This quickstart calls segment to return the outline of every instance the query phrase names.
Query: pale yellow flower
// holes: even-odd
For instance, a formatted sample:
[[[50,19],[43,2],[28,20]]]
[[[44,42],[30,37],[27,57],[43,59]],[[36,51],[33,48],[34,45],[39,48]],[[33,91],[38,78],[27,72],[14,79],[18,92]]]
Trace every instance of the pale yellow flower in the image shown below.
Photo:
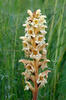
[[[47,82],[47,80],[45,79],[43,74],[41,73],[40,73],[37,80],[37,83],[39,86],[40,87],[44,85],[44,87]]]
[[[46,25],[42,25],[40,28],[40,32],[44,34],[48,33],[44,30],[48,27]]]
[[[34,72],[34,68],[31,64],[27,64],[26,67],[27,70],[31,72]]]
[[[23,50],[24,49],[30,48],[28,46],[28,43],[25,41],[23,41],[23,48],[24,46]]]
[[[45,17],[47,16],[41,15],[39,19],[39,20],[41,24],[46,23]]]
[[[25,76],[25,80],[29,79],[29,78],[31,74],[28,70],[25,70],[25,72],[21,72],[23,73],[21,74]]]
[[[39,23],[39,19],[35,18],[34,18],[32,23],[33,27],[38,27]]]
[[[29,90],[29,85],[26,85],[24,89],[25,90]]]
[[[32,35],[33,33],[33,29],[31,28],[27,31],[29,32],[27,33]]]
[[[29,45],[28,41],[23,41],[23,50],[29,50],[30,45]]]
[[[41,54],[39,52],[35,53],[37,52],[33,53],[29,56],[34,59],[40,60],[41,56]]]
[[[35,37],[34,31],[33,27],[32,27],[28,29],[27,32],[28,36],[30,37],[31,36]]]
[[[48,27],[45,25],[41,25],[40,28],[40,30],[44,30]]]
[[[45,34],[48,32],[44,30],[40,30],[41,33],[45,35]]]
[[[33,15],[31,10],[27,10],[27,14],[28,13],[31,18],[32,16]]]
[[[47,85],[47,79],[44,78],[44,79],[41,83],[39,87],[45,86],[46,83]]]
[[[44,80],[44,77],[41,72],[38,77],[37,83],[39,84],[40,83]]]
[[[21,36],[20,39],[22,39],[24,41],[29,41],[30,39],[30,38],[26,33],[25,36]]]
[[[44,85],[44,87],[47,82],[48,74],[48,73],[52,71],[49,70],[47,70],[39,74],[37,81],[37,82],[39,85],[39,87]],[[46,77],[45,78],[45,76],[46,76]]]
[[[47,54],[47,52],[46,48],[43,48],[43,54]]]
[[[36,16],[39,17],[41,14],[41,10],[39,8],[36,12]]]
[[[36,38],[36,43],[39,43],[43,41],[44,39],[43,35],[38,35]]]
[[[48,73],[52,71],[49,70],[47,70],[41,73],[44,77],[45,78],[47,79],[48,77]]]
[[[25,41],[23,41],[23,45],[25,49],[28,45],[29,44]]]
[[[28,90],[31,89],[34,93],[34,89],[30,82],[26,81],[26,84],[28,85],[26,85],[24,90]]]

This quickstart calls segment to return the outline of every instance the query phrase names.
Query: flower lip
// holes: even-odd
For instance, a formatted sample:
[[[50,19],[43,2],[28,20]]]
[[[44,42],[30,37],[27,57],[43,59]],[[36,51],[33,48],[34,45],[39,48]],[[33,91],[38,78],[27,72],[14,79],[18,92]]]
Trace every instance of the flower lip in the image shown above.
[[[31,64],[27,64],[26,68],[27,68],[28,71],[33,72],[34,72],[34,69],[32,65]]]
[[[43,35],[38,35],[37,37],[37,41],[42,41],[43,39]]]
[[[29,90],[30,86],[30,82],[26,81],[27,86],[26,84],[25,89],[25,90]]]
[[[30,57],[34,59],[40,60],[41,58],[41,54],[39,54],[39,51],[37,55],[33,55],[35,54],[31,53]]]
[[[25,35],[26,36],[22,36],[18,38],[21,39],[24,41],[27,41],[31,38],[29,37]]]
[[[35,23],[33,24],[38,24],[39,22],[39,20],[35,18],[34,18],[33,22]]]
[[[44,30],[41,30],[39,31],[43,34],[44,34],[48,33]]]
[[[33,34],[34,32],[33,28],[32,27],[28,29],[28,34]]]
[[[23,45],[25,49],[26,48],[28,47],[28,43],[25,41],[23,41]]]
[[[37,55],[38,53],[37,49],[34,49],[33,51],[33,55]]]

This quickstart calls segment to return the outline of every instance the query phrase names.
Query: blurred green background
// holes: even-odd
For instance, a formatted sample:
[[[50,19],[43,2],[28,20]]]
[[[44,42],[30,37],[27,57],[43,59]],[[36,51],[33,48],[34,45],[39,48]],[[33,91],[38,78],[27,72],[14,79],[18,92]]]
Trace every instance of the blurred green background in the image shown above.
[[[24,52],[22,50],[22,41],[18,38],[21,36],[25,34],[25,33],[24,29],[22,25],[25,21],[27,16],[27,9],[31,9],[33,11],[37,9],[41,9],[42,13],[43,14],[47,15],[47,26],[48,26],[46,38],[46,42],[50,43],[47,49],[48,50],[47,54],[48,60],[49,58],[51,62],[48,65],[48,66],[51,71],[48,78],[48,84],[44,87],[39,90],[38,96],[37,100],[66,100],[66,60],[65,62],[66,58],[66,0],[0,0],[0,100],[32,100],[32,95],[31,91],[24,91],[25,82],[24,81],[24,76],[21,75],[21,73],[25,70],[23,64],[22,64],[17,61],[22,58],[27,58],[24,56]]]

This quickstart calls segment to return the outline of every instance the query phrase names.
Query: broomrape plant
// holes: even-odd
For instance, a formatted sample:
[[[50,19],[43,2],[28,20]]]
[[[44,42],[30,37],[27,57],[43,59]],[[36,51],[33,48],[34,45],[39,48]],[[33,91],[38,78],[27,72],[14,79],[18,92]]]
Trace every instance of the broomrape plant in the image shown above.
[[[27,57],[31,58],[31,60],[28,60],[22,59],[18,61],[24,63],[24,66],[26,70],[21,74],[25,76],[25,81],[26,85],[24,90],[29,90],[29,89],[31,90],[33,94],[33,99],[31,100],[37,100],[37,96],[39,88],[43,86],[45,86],[46,82],[47,84],[48,72],[49,72],[51,71],[47,69],[47,66],[48,68],[47,63],[51,61],[48,59],[47,59],[46,55],[47,53],[46,46],[49,44],[45,42],[45,37],[46,33],[47,33],[45,29],[47,28],[46,23],[46,19],[45,21],[46,16],[41,14],[41,10],[40,9],[36,10],[36,11],[32,13],[31,10],[28,10],[27,12],[29,16],[23,25],[25,28],[25,32],[26,32],[25,36],[22,36],[19,38],[23,40],[23,50],[24,50]],[[41,68],[41,74],[39,71]]]

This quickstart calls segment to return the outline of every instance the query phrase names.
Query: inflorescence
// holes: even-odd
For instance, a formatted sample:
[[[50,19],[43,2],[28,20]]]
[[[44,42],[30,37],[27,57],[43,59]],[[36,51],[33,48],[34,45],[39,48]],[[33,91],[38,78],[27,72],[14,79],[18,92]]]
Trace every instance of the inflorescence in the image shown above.
[[[30,89],[34,94],[36,86],[37,88],[38,89],[43,86],[45,86],[46,82],[47,84],[48,72],[49,72],[51,71],[46,68],[48,68],[47,63],[51,61],[46,57],[47,53],[46,46],[49,44],[45,42],[45,35],[47,34],[46,29],[47,28],[46,23],[46,16],[41,14],[41,10],[39,9],[34,12],[31,12],[31,10],[28,10],[27,12],[29,16],[23,25],[25,28],[25,34],[26,32],[25,36],[22,36],[19,38],[23,40],[23,49],[25,53],[26,56],[32,59],[33,60],[28,60],[24,59],[18,60],[23,63],[24,63],[25,70],[26,71],[21,74],[25,76],[25,84],[26,82],[25,90],[29,90]],[[41,68],[41,72],[39,71]]]

